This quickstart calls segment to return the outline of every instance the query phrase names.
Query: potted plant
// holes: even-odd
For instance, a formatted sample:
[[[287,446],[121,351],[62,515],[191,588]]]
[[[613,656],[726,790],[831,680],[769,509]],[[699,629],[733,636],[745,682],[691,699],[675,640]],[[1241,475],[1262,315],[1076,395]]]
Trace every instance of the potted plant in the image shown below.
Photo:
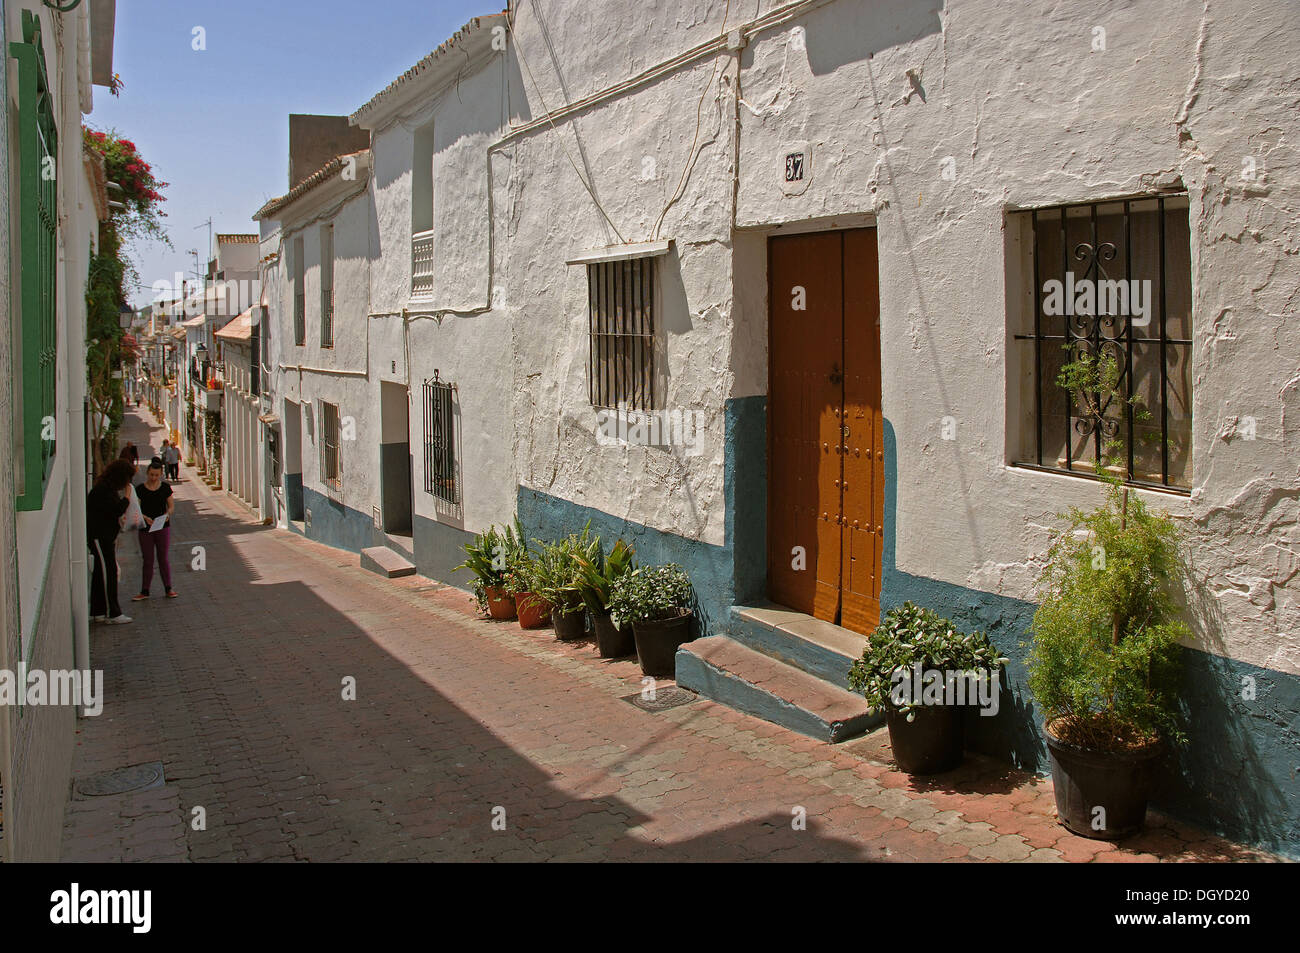
[[[474,573],[472,592],[479,609],[497,620],[510,620],[516,617],[516,602],[512,591],[525,551],[522,536],[509,526],[499,532],[494,524],[463,547],[467,555],[466,561],[455,567],[453,571],[464,569]]]
[[[1044,599],[1033,618],[1028,686],[1043,715],[1059,820],[1072,832],[1091,838],[1118,839],[1142,829],[1154,770],[1165,741],[1183,740],[1177,720],[1182,641],[1191,631],[1179,618],[1171,587],[1185,569],[1176,527],[1169,515],[1150,511],[1139,497],[1112,483],[1105,503],[1089,513],[1073,507],[1065,516],[1068,525],[1054,536],[1042,576]]]
[[[661,677],[673,677],[675,673],[675,654],[678,647],[691,639],[693,590],[689,579],[681,567],[673,564],[645,567],[638,567],[618,578],[612,585],[609,608],[615,624],[621,630],[630,625],[643,674]]]
[[[586,609],[581,585],[582,573],[581,561],[594,559],[600,551],[600,538],[591,536],[589,520],[581,533],[552,544],[545,544],[535,540],[540,548],[539,563],[542,568],[541,581],[536,590],[551,606],[551,619],[558,639],[562,641],[579,641],[586,635]]]
[[[599,545],[591,558],[581,556],[577,559],[581,573],[580,586],[587,611],[591,619],[599,657],[604,658],[618,658],[633,654],[636,649],[631,627],[621,630],[614,625],[609,609],[613,584],[631,569],[635,551],[620,538],[606,556]]]
[[[525,552],[522,556],[512,586],[520,627],[528,629],[541,628],[549,623],[551,616],[551,606],[539,590],[545,587],[550,577],[549,559],[544,552],[536,554]]]
[[[993,694],[999,687],[999,667],[1005,663],[983,633],[961,633],[952,622],[929,609],[907,602],[889,610],[868,639],[861,658],[854,662],[847,677],[852,690],[862,693],[872,708],[885,713],[892,750],[899,767],[911,775],[934,774],[957,767],[963,759],[965,710],[978,702],[997,711]]]
[[[1138,396],[1127,395],[1115,355],[1107,348],[1095,353],[1082,342],[1071,342],[1057,384],[1069,394],[1082,426],[1103,438],[1094,471],[1107,488],[1105,501],[1091,512],[1073,508],[1061,516],[1068,524],[1054,535],[1040,579],[1044,597],[1031,623],[1032,645],[1028,660],[1029,688],[1044,717],[1043,730],[1051,762],[1058,818],[1072,832],[1097,839],[1118,839],[1142,829],[1154,771],[1166,743],[1184,740],[1177,715],[1182,656],[1180,642],[1192,634],[1181,618],[1172,592],[1187,570],[1177,529],[1170,515],[1153,512],[1119,480],[1126,471],[1118,421],[1127,412],[1137,421],[1150,417]]]

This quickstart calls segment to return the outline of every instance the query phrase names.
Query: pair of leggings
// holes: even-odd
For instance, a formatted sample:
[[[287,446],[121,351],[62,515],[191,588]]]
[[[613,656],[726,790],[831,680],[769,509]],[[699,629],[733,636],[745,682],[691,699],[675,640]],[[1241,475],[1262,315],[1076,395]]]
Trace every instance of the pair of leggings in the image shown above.
[[[143,555],[143,568],[141,594],[149,594],[154,570],[156,552],[159,571],[166,592],[172,589],[168,547],[171,527],[170,523],[158,532],[151,532],[146,528],[142,528],[139,532],[140,543]]]
[[[90,610],[92,617],[106,616],[111,618],[121,615],[122,611],[118,599],[118,573],[115,550],[115,538],[91,540],[90,547],[93,558],[93,571],[90,595]]]

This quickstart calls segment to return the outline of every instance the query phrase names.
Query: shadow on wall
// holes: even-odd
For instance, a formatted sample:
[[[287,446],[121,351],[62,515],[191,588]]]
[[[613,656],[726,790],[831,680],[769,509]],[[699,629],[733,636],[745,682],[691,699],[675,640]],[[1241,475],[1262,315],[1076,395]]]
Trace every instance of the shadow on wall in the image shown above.
[[[868,58],[886,49],[911,43],[924,36],[942,32],[940,15],[944,9],[944,0],[858,0],[832,4],[815,11],[804,19],[808,62],[813,74],[819,76],[833,72],[841,66]]]

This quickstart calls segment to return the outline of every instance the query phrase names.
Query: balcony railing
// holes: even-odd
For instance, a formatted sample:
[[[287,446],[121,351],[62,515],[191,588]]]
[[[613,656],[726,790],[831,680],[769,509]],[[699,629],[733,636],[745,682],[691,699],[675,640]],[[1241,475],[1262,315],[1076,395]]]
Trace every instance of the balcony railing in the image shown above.
[[[433,294],[434,230],[413,234],[412,239],[412,276],[411,293],[412,297],[427,297]]]

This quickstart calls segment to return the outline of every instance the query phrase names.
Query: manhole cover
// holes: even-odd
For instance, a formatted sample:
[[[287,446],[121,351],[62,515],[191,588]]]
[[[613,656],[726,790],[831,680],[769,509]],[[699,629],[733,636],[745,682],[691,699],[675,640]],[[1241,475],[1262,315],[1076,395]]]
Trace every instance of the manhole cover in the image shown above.
[[[698,696],[693,692],[673,686],[655,690],[651,699],[646,697],[639,693],[628,696],[623,699],[648,712],[658,712],[691,703],[698,700]]]
[[[82,779],[75,783],[75,792],[82,797],[92,797],[114,795],[163,786],[165,782],[163,766],[160,761],[121,768]]]

